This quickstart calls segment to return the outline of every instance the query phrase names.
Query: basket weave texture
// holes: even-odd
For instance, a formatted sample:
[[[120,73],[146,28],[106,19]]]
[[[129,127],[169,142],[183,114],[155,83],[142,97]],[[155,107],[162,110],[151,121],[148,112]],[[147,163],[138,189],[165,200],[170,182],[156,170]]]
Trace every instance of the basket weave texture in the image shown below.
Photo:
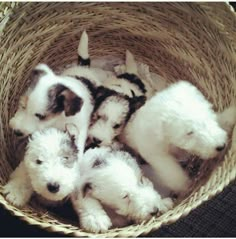
[[[55,70],[62,66],[75,62],[77,57],[76,51],[81,33],[85,28],[89,35],[91,56],[98,56],[111,55],[124,58],[124,50],[128,49],[134,54],[136,59],[149,65],[151,70],[164,78],[169,82],[174,82],[180,79],[190,81],[202,91],[209,101],[213,103],[215,110],[221,110],[235,102],[236,96],[236,20],[235,15],[227,4],[220,3],[102,3],[0,3],[0,10],[0,138],[0,191],[18,162],[15,154],[16,146],[15,139],[8,125],[9,120],[16,110],[19,98],[27,87],[30,70],[40,62],[48,63]],[[134,225],[118,229],[111,229],[106,233],[94,235],[78,228],[75,222],[68,221],[52,213],[46,211],[42,207],[32,204],[22,209],[15,208],[6,201],[4,196],[0,194],[0,203],[15,215],[31,224],[36,225],[50,231],[55,231],[74,236],[121,237],[136,237],[157,229],[164,224],[169,224],[186,215],[202,203],[223,190],[236,176],[236,147],[234,143],[236,139],[234,131],[231,146],[223,160],[215,161],[205,161],[202,173],[194,186],[194,190],[182,201],[177,204],[174,209],[157,218],[152,219],[139,225]]]

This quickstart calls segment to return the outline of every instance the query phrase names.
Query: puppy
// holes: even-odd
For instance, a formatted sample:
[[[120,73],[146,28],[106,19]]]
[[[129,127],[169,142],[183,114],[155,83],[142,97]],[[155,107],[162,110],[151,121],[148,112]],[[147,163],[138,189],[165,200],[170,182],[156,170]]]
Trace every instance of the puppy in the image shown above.
[[[142,96],[137,97],[135,96],[131,98],[127,96],[110,89],[101,86],[97,88],[96,100],[94,110],[92,115],[91,122],[89,130],[87,142],[89,146],[87,147],[102,146],[108,146],[112,144],[116,138],[121,132],[133,113],[145,103],[146,97]]]
[[[111,78],[115,77],[115,74],[111,71],[102,69],[97,67],[91,66],[92,61],[91,61],[89,53],[88,40],[89,42],[88,36],[86,31],[83,31],[79,42],[77,54],[78,54],[78,64],[69,68],[64,70],[62,74],[64,75],[77,76],[81,76],[85,78],[90,80],[94,85],[99,85],[103,84],[104,81],[108,82]]]
[[[53,127],[64,130],[67,123],[74,123],[80,130],[80,137],[78,140],[79,149],[82,156],[84,150],[87,133],[90,121],[90,117],[94,106],[94,99],[93,88],[92,88],[89,80],[83,77],[74,77],[62,75],[57,75],[47,66],[43,64],[39,64],[33,71],[31,76],[34,83],[29,88],[25,94],[21,97],[20,104],[17,111],[14,116],[10,121],[10,126],[15,132],[16,136],[26,136],[31,134],[36,131],[51,127]]]
[[[125,73],[121,74],[116,77],[115,76],[108,79],[104,81],[103,86],[107,88],[111,89],[119,93],[125,94],[126,95],[130,97],[130,98],[136,96],[146,96],[147,90],[145,85],[140,78],[138,74],[138,69],[137,64],[133,56],[130,51],[127,50],[126,52],[125,69]]]
[[[76,137],[78,137],[78,130],[74,125],[68,124],[66,133],[53,128],[35,132],[31,137],[29,141],[24,159],[12,174],[9,181],[4,187],[3,193],[6,195],[6,199],[16,206],[24,206],[30,199],[34,192],[52,202],[60,202],[66,198],[70,198],[80,219],[81,227],[92,232],[99,232],[107,230],[112,224],[112,220],[105,211],[102,205],[103,201],[110,208],[116,211],[116,213],[124,216],[137,222],[148,219],[158,211],[163,212],[172,207],[172,201],[169,199],[162,200],[158,193],[153,188],[151,182],[142,177],[141,172],[135,160],[127,153],[120,151],[112,151],[110,148],[92,149],[86,152],[84,160],[78,160],[78,150],[76,144]],[[109,194],[116,195],[117,199],[112,203],[111,198]],[[111,182],[108,189],[106,181]]]
[[[54,128],[50,128],[45,130],[35,132],[29,139],[24,159],[10,176],[9,182],[5,185],[3,193],[6,195],[7,200],[17,207],[22,207],[29,201],[34,191],[35,192],[47,200],[57,202],[62,200],[70,195],[79,179],[80,175],[78,165],[78,153],[73,130],[65,132],[60,131]]]
[[[158,93],[145,103],[140,109],[135,112],[126,126],[121,136],[121,141],[125,143],[139,153],[152,167],[156,175],[167,188],[176,192],[181,192],[187,190],[190,180],[179,164],[176,159],[169,151],[171,146],[175,146],[188,152],[199,156],[203,159],[213,158],[224,149],[227,142],[227,133],[218,125],[216,113],[212,110],[212,106],[195,86],[185,81],[181,81],[171,85],[166,89]]]
[[[124,216],[129,220],[139,223],[149,219],[153,216],[167,211],[174,205],[170,198],[162,199],[160,195],[155,191],[151,182],[143,176],[139,167],[134,158],[129,153],[122,151],[115,151],[107,147],[89,149],[84,156],[84,160],[80,163],[81,177],[80,183],[81,187],[76,199],[73,199],[74,208],[80,213],[80,220],[84,228],[98,232],[97,226],[86,219],[93,217],[92,216],[95,212],[105,216],[105,212],[98,203],[89,205],[88,204],[87,198],[92,198],[105,205],[115,210],[117,214]],[[88,207],[89,211],[83,212],[85,207]]]

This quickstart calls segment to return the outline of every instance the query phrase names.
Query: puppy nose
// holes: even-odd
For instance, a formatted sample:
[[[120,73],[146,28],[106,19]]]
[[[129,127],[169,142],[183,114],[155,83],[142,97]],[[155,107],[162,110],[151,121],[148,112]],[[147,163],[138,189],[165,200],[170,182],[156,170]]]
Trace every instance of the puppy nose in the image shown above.
[[[225,147],[225,143],[224,145],[216,147],[217,152],[218,151],[222,151]]]
[[[152,215],[150,216],[156,216],[159,211],[158,207],[154,207],[153,212],[149,213]]]
[[[14,134],[19,137],[25,135],[19,130],[14,130]]]
[[[57,193],[59,191],[60,185],[57,183],[48,183],[47,186],[48,191],[52,193]]]

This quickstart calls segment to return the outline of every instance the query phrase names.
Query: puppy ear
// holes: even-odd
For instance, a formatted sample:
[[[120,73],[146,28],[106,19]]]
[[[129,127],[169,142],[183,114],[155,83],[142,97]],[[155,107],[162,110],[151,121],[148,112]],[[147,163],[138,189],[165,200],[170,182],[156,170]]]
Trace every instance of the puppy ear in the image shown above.
[[[133,74],[138,75],[138,67],[133,55],[129,50],[126,50],[126,59],[125,63],[126,67],[126,72],[130,74]]]
[[[19,105],[23,108],[26,108],[28,100],[28,96],[26,95],[24,95],[20,97]]]
[[[83,100],[62,84],[59,84],[55,85],[49,90],[48,95],[49,100],[48,111],[55,114],[64,111],[66,116],[71,116],[79,112],[83,104]]]
[[[78,136],[79,132],[79,130],[77,128],[75,124],[69,123],[65,125],[66,132],[71,136],[69,137],[74,137]]]
[[[135,111],[144,105],[146,101],[146,97],[144,96],[136,96],[131,98],[130,99],[130,104],[131,108]]]
[[[81,110],[83,104],[83,100],[73,92],[71,90],[67,89],[61,93],[59,97],[59,101],[64,97],[63,101],[65,114],[68,118],[68,116],[72,116],[74,115]]]
[[[49,74],[53,74],[55,73],[51,70],[53,69],[49,69],[51,68],[45,64],[41,64],[43,63],[39,64],[35,67],[35,69],[33,70],[44,72],[46,75],[46,73]]]
[[[35,87],[37,84],[39,80],[42,76],[47,74],[46,71],[42,70],[44,69],[38,69],[36,68],[32,70],[29,77],[30,85],[30,87],[31,89]]]
[[[110,90],[110,89],[103,86],[99,86],[96,91],[96,99],[98,99],[102,97],[106,97],[111,95],[112,90]]]

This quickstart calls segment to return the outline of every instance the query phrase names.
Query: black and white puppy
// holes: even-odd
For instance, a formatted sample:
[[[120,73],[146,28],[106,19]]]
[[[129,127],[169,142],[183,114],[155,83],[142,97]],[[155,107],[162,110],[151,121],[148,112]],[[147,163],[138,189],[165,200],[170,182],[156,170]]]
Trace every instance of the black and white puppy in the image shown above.
[[[90,117],[94,107],[96,86],[97,87],[101,84],[96,74],[87,67],[77,66],[66,70],[60,75],[55,74],[46,64],[40,64],[31,72],[30,76],[31,84],[24,95],[21,98],[17,111],[10,121],[10,126],[14,131],[17,136],[27,136],[38,130],[52,127],[64,130],[67,123],[74,123],[80,131],[80,136],[78,140],[78,145],[81,157],[83,153],[88,129],[90,122]],[[81,37],[79,49],[79,54],[83,59],[88,51],[88,44],[86,31],[84,32]],[[83,60],[81,60],[82,65]]]
[[[95,105],[91,120],[88,137],[88,142],[89,147],[94,146],[108,146],[112,144],[116,138],[122,131],[132,114],[145,103],[146,97],[144,96],[135,96],[130,98],[126,95],[122,94],[110,89],[101,86],[97,88],[96,99]]]

